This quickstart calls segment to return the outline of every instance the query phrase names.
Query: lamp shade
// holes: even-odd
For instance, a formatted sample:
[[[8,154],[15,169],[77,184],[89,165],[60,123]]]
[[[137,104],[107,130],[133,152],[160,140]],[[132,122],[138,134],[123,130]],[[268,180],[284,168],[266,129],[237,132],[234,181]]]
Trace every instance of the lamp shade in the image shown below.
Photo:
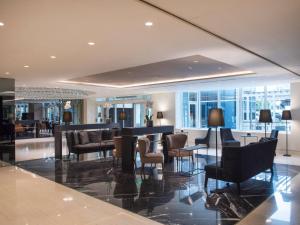
[[[282,118],[280,119],[285,120],[292,120],[292,118],[291,111],[289,110],[283,110],[282,113]]]
[[[157,119],[163,119],[163,112],[157,112]]]
[[[119,119],[122,120],[126,120],[126,113],[123,111],[121,111],[119,115]]]
[[[72,113],[70,111],[66,111],[64,112],[63,113],[63,122],[68,123],[72,122]]]
[[[262,109],[264,110],[260,110],[259,121],[261,123],[272,123],[272,119],[271,112],[269,109]]]
[[[216,127],[220,126],[224,126],[224,119],[223,110],[219,108],[213,108],[215,109],[210,109],[209,112],[208,122],[208,126]]]

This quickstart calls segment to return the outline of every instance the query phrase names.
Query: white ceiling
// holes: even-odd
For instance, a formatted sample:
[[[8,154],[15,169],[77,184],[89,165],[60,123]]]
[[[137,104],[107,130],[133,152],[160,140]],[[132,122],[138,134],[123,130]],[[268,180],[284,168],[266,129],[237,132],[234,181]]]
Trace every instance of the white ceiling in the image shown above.
[[[77,88],[94,91],[99,96],[124,95],[136,93],[142,94],[187,88],[193,88],[198,84],[212,86],[212,81],[190,82],[183,84],[162,85],[146,88],[117,89],[89,86],[83,86],[62,84],[57,82],[63,80],[152,63],[194,55],[202,55],[240,68],[256,72],[255,77],[249,76],[234,82],[240,82],[256,84],[272,81],[280,82],[298,78],[287,71],[204,32],[190,25],[136,0],[87,0],[83,1],[67,0],[28,0],[24,1],[16,0],[0,0],[0,21],[6,24],[0,28],[0,77],[15,77],[17,86],[60,87],[69,88]],[[300,74],[300,28],[299,20],[300,2],[295,0],[277,1],[269,0],[261,1],[257,0],[247,1],[229,0],[225,1],[209,0],[204,1],[196,0],[148,0],[160,7],[262,55]],[[219,79],[218,83],[233,83],[232,79]],[[146,21],[152,21],[155,25],[151,27],[143,26]],[[89,41],[96,42],[95,46],[88,46]],[[50,59],[50,55],[55,55],[57,59]],[[27,64],[30,68],[23,68]]]

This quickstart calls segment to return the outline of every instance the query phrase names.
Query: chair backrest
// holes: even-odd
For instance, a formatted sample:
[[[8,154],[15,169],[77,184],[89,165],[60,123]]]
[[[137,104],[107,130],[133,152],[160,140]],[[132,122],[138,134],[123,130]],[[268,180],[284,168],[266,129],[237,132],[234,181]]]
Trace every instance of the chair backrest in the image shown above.
[[[144,137],[143,137],[139,139],[138,140],[138,146],[140,154],[141,159],[143,162],[143,158],[144,160],[146,154],[149,152],[150,146],[150,140],[148,138]]]
[[[271,131],[270,138],[277,139],[278,137],[279,130],[274,129]]]
[[[122,156],[122,138],[121,136],[117,136],[113,138],[116,151],[116,157],[121,158]]]
[[[235,140],[233,136],[230,128],[220,128],[220,133],[222,144],[224,141],[231,140]]]
[[[207,134],[205,138],[208,142],[210,140],[211,132],[211,128],[209,128],[207,132]]]
[[[185,146],[187,139],[187,135],[182,133],[177,133],[179,134],[175,134],[167,135],[166,138],[167,142],[167,146],[168,150],[173,149],[177,149],[185,147]]]

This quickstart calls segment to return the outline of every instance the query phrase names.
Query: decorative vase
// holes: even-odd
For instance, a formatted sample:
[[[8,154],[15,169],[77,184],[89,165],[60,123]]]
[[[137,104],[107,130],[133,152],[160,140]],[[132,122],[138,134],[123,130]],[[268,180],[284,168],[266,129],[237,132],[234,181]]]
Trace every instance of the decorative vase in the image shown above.
[[[148,120],[146,124],[148,128],[149,127],[153,127],[153,120]]]

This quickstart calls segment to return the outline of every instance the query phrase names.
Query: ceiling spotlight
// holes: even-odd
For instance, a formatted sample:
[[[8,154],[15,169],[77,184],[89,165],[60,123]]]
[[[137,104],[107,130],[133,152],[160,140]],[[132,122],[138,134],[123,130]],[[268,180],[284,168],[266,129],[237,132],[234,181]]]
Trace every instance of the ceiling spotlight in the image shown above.
[[[96,44],[93,42],[88,42],[88,45],[93,46]]]
[[[52,59],[56,59],[56,56],[53,55],[49,57]]]
[[[0,26],[4,26],[4,23],[2,22],[0,22]]]
[[[192,61],[195,63],[196,63],[200,62],[197,60]]]
[[[149,27],[153,26],[153,22],[149,21],[146,21],[148,22],[145,22],[145,26]]]
[[[24,68],[29,68],[29,65],[24,65]]]

